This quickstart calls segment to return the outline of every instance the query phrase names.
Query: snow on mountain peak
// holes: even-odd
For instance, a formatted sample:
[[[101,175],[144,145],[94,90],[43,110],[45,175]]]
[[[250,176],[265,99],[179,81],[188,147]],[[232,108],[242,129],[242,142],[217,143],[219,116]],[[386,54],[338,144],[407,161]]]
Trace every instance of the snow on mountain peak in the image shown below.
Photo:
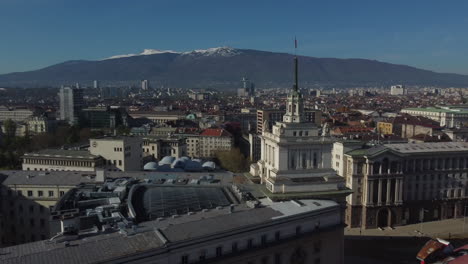
[[[129,54],[117,55],[113,56],[103,59],[104,60],[124,58],[136,56],[152,55],[157,54],[169,53],[185,55],[200,56],[221,56],[228,57],[237,55],[241,53],[239,50],[229,47],[215,47],[217,48],[212,48],[196,50],[185,52],[179,52],[171,50],[144,49],[144,51],[140,53],[136,54]]]
[[[184,55],[195,55],[214,56],[224,56],[228,57],[240,54],[240,51],[230,47],[218,47],[214,48],[210,48],[203,50],[195,50],[188,52],[181,53]]]
[[[174,51],[170,50],[166,50],[148,49],[144,49],[144,51],[138,54],[127,54],[111,56],[111,57],[103,59],[103,60],[114,59],[130,57],[137,56],[150,55],[168,53],[173,53],[178,54],[179,52]]]

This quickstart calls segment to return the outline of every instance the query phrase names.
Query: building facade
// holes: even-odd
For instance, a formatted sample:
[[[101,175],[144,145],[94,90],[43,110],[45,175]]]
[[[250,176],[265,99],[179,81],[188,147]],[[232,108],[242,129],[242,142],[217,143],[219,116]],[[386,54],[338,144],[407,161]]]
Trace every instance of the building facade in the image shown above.
[[[2,122],[10,119],[15,122],[22,122],[26,120],[34,114],[35,113],[31,110],[23,108],[9,108],[4,106],[0,106],[0,122]]]
[[[0,176],[0,248],[10,246],[42,240],[48,239],[55,234],[50,234],[49,223],[50,213],[58,200],[67,192],[80,183],[93,181],[93,179],[82,174],[77,174],[74,172],[38,172],[16,171],[1,171]]]
[[[22,170],[33,171],[93,171],[97,168],[102,167],[105,165],[103,158],[97,155],[93,155],[85,150],[72,150],[50,149],[45,149],[36,152],[26,153],[22,156]]]
[[[51,230],[57,228],[61,234],[49,241],[40,241],[8,248],[11,252],[24,252],[20,254],[0,254],[0,261],[25,263],[34,263],[38,258],[51,264],[60,263],[64,260],[58,256],[72,256],[77,263],[115,262],[124,263],[226,263],[230,264],[261,263],[290,263],[299,264],[314,263],[343,264],[343,225],[340,215],[341,210],[338,204],[332,201],[314,200],[310,199],[282,202],[272,202],[267,199],[248,198],[237,201],[232,197],[249,197],[235,187],[221,186],[175,186],[135,183],[126,178],[99,185],[90,185],[72,189],[59,200],[51,217]],[[174,192],[182,196],[191,198],[174,203],[171,211],[166,208],[145,208],[144,201],[139,198],[140,194],[151,195],[152,189],[170,196]],[[163,204],[165,199],[174,197],[154,196],[155,202]],[[129,220],[135,221],[139,225],[127,226],[123,223]],[[79,208],[81,203],[88,203],[87,209]],[[105,201],[113,206],[98,206]],[[95,231],[90,233],[85,227],[93,227]],[[129,193],[121,193],[121,189],[130,189]],[[215,195],[216,199],[208,199],[209,195]],[[111,214],[113,217],[100,217]],[[103,229],[95,228],[102,225]],[[171,216],[178,213],[176,217]]]
[[[462,127],[468,123],[468,108],[464,107],[450,106],[444,106],[442,107],[437,107],[415,108],[406,108],[401,110],[401,113],[406,113],[415,116],[422,116],[439,122],[440,126],[449,128]]]
[[[179,158],[183,156],[187,156],[187,144],[185,138],[173,137],[156,138],[152,137],[143,137],[143,152],[145,156],[152,156],[154,159],[159,160],[166,156],[171,156],[177,158]]]
[[[390,94],[393,95],[407,95],[407,90],[405,86],[403,85],[393,85],[392,87],[391,85]]]
[[[286,111],[282,122],[278,122],[269,130],[267,120],[263,120],[264,124],[261,139],[261,159],[251,167],[251,174],[261,177],[261,183],[272,193],[306,193],[334,192],[338,193],[346,190],[343,177],[337,175],[332,168],[332,160],[331,156],[333,141],[329,138],[319,136],[319,129],[316,123],[307,121],[304,113],[303,98],[298,88],[297,75],[297,58],[295,58],[295,82],[293,88],[289,94],[287,100]]]
[[[83,98],[83,91],[82,89],[67,87],[62,87],[59,92],[60,108],[60,120],[66,121],[72,125],[78,124],[84,103]]]
[[[90,139],[90,144],[89,151],[92,155],[101,156],[105,161],[105,167],[110,170],[133,171],[141,170],[142,166],[143,146],[141,137],[105,137],[103,138],[96,138]]]
[[[468,204],[468,143],[462,142],[443,142],[445,143],[393,144],[388,144],[371,147],[358,147],[345,153],[342,160],[344,167],[343,173],[348,187],[355,192],[347,198],[346,223],[352,227],[372,228],[407,224],[458,217],[462,216],[464,207]]]

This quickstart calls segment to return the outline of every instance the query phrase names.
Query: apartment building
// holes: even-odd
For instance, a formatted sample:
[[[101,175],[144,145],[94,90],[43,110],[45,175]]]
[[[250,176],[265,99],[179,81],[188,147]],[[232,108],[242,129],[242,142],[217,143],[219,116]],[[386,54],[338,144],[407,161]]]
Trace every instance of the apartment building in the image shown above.
[[[187,155],[191,157],[198,158],[211,158],[215,156],[216,151],[228,151],[232,149],[234,145],[233,136],[227,131],[223,129],[208,128],[204,130],[198,135],[186,135],[187,151]]]

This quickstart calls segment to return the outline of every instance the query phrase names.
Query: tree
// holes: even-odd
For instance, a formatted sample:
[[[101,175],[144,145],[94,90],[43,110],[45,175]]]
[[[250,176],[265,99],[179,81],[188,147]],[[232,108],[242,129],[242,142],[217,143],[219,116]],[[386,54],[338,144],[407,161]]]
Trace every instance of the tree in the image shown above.
[[[10,119],[7,119],[4,123],[4,131],[7,138],[11,139],[16,136],[16,131],[17,127],[15,122]]]
[[[247,158],[241,153],[239,148],[235,148],[228,151],[218,151],[215,155],[217,160],[221,167],[227,170],[234,172],[244,172],[248,171],[249,166],[249,162]]]

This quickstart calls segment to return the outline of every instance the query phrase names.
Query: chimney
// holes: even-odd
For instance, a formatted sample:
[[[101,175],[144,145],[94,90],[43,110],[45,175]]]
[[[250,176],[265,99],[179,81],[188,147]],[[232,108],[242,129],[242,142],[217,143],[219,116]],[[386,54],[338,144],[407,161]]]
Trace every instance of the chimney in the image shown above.
[[[105,171],[104,169],[97,168],[96,170],[96,174],[95,181],[98,182],[105,182],[106,178]]]

